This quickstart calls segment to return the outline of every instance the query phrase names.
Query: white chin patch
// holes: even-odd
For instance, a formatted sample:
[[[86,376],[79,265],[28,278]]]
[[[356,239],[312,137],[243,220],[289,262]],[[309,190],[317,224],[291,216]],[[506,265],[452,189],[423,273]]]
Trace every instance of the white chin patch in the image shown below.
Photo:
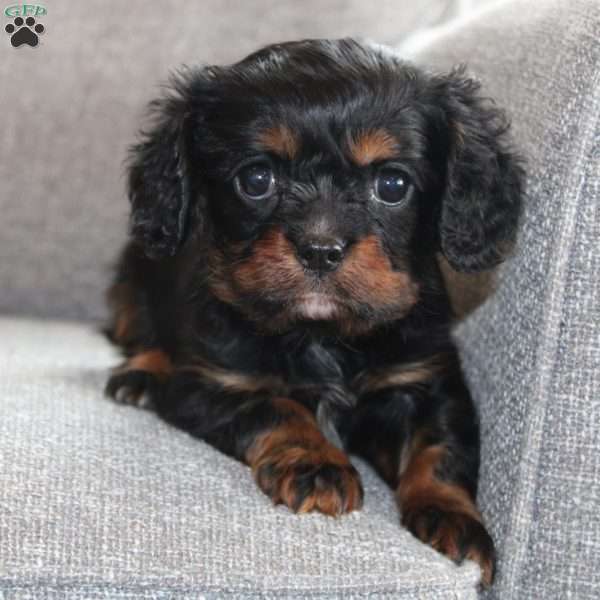
[[[319,294],[308,294],[302,298],[298,305],[297,310],[299,316],[309,319],[320,320],[331,319],[336,315],[337,311],[336,304],[326,296]]]

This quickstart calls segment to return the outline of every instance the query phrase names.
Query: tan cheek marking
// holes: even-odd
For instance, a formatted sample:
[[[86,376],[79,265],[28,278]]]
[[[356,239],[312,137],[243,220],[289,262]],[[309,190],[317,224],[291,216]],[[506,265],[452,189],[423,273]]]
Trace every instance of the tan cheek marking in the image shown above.
[[[350,153],[350,157],[354,163],[360,166],[365,166],[377,161],[387,160],[395,157],[397,153],[398,143],[396,139],[389,133],[382,129],[376,129],[369,131],[361,132],[350,137],[348,144]]]
[[[301,286],[304,279],[303,271],[296,258],[293,247],[279,228],[272,228],[253,244],[250,257],[242,258],[245,249],[232,246],[226,256],[222,251],[215,250],[210,253],[208,259],[210,270],[209,286],[215,296],[226,303],[239,305],[244,302],[243,295],[268,291],[272,293],[279,291],[288,292]]]
[[[259,135],[259,142],[266,150],[274,152],[283,158],[293,159],[297,156],[299,149],[299,141],[297,137],[288,126],[281,124],[265,130]]]
[[[285,237],[282,231],[276,228],[270,230],[259,240],[254,244],[252,256],[234,269],[232,277],[236,286],[244,292],[259,292],[263,290],[294,290],[304,281],[303,270],[295,257],[295,253],[291,243]]]
[[[336,278],[351,296],[354,300],[375,306],[388,306],[408,308],[416,303],[418,296],[418,285],[414,283],[407,273],[393,270],[389,259],[384,253],[376,236],[370,235],[355,244],[344,262]]]

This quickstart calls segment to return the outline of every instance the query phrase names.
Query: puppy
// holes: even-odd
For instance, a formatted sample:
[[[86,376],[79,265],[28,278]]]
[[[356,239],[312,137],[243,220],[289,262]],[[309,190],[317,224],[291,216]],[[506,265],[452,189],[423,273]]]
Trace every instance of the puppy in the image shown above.
[[[467,557],[480,564],[485,585],[491,583],[494,571],[494,546],[475,503],[479,462],[478,420],[450,333],[454,315],[440,265],[440,256],[449,272],[477,272],[495,267],[514,242],[521,205],[523,174],[519,158],[509,149],[504,116],[479,94],[479,86],[458,69],[446,75],[429,75],[383,51],[350,40],[308,41],[272,45],[231,66],[194,69],[174,76],[170,93],[150,105],[154,120],[132,152],[129,170],[132,232],[108,295],[114,316],[108,332],[127,358],[108,381],[107,392],[121,401],[135,403],[146,397],[162,418],[248,465],[265,495],[299,513],[316,510],[334,516],[360,508],[364,494],[347,452],[365,458],[395,491],[403,524],[418,538],[458,562]]]

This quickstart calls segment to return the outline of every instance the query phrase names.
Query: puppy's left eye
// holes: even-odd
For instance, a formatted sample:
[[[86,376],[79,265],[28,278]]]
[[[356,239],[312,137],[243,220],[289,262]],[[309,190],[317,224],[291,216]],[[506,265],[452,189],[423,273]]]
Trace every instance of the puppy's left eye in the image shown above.
[[[260,163],[255,163],[242,168],[235,177],[234,182],[234,186],[237,194],[243,199],[257,201],[271,196],[275,188],[275,180],[273,172],[271,168],[268,164]]]
[[[378,172],[374,182],[374,195],[377,200],[388,205],[396,205],[402,202],[412,188],[412,182],[409,176],[404,172],[398,169],[384,168]]]

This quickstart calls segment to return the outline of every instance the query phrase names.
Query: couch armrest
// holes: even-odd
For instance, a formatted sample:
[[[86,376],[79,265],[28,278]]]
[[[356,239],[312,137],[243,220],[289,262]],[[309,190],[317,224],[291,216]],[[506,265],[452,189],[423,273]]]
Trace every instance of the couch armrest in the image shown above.
[[[482,458],[480,501],[499,546],[500,572],[490,597],[506,600],[529,598],[598,598],[600,594],[600,522],[597,517],[600,488],[600,259],[599,167],[600,151],[598,116],[600,109],[600,5],[596,0],[542,1],[517,0],[499,3],[475,17],[444,31],[415,56],[418,62],[446,69],[451,64],[467,61],[470,71],[483,80],[485,91],[506,107],[513,121],[513,137],[528,159],[528,200],[516,256],[502,270],[498,293],[474,313],[456,332],[468,377],[480,408],[482,424]]]

